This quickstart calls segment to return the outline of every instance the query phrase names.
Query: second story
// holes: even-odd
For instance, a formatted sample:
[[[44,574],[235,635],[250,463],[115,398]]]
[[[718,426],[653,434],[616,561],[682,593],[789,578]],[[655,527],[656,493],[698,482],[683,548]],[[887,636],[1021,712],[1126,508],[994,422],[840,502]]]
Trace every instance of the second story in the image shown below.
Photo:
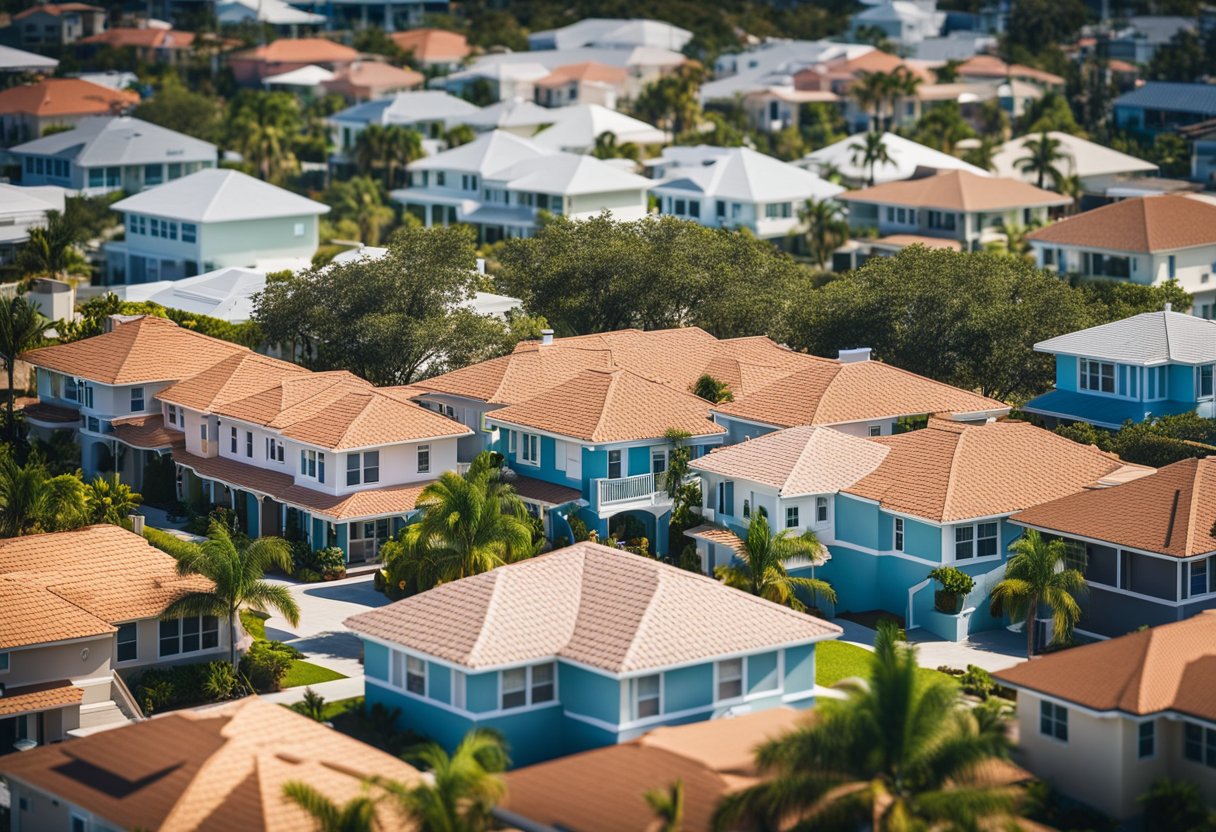
[[[1116,128],[1151,136],[1164,132],[1169,132],[1216,117],[1216,87],[1210,84],[1151,81],[1116,98],[1113,103],[1113,118]]]
[[[329,120],[333,133],[334,160],[341,161],[349,159],[354,151],[360,133],[370,125],[388,126],[395,125],[413,128],[425,137],[437,139],[447,130],[478,113],[478,108],[470,102],[441,91],[432,90],[406,91],[391,96],[363,102],[335,113]]]
[[[1052,420],[1086,422],[1115,431],[1127,421],[1139,422],[1152,417],[1195,411],[1208,418],[1216,417],[1214,379],[1216,372],[1216,321],[1171,311],[1168,307],[1165,311],[1146,313],[1053,338],[1036,344],[1035,350],[1056,355],[1055,389],[1031,400],[1022,409]]]
[[[327,38],[282,38],[231,54],[227,59],[238,84],[254,87],[265,78],[312,65],[320,66],[333,71],[349,66],[359,58],[359,53],[354,49]]]
[[[534,95],[537,104],[549,108],[555,108],[583,104],[596,104],[612,109],[616,108],[618,101],[626,98],[630,72],[623,67],[588,61],[582,63],[556,67],[549,75],[534,81]]]
[[[0,91],[0,146],[9,147],[41,137],[48,128],[71,126],[88,117],[123,115],[139,104],[139,94],[129,90],[117,90],[77,78],[46,78],[37,82],[17,85]]]
[[[9,151],[16,157],[21,168],[21,182],[27,185],[58,185],[90,196],[120,191],[133,193],[187,176],[201,169],[216,167],[217,151],[214,145],[135,118],[98,116],[81,119],[73,129],[55,133],[14,147]]]
[[[18,249],[29,240],[30,228],[45,227],[48,220],[48,213],[52,211],[63,212],[65,207],[65,193],[63,189],[55,186],[25,187],[0,183],[0,263],[8,262],[15,256]]]
[[[10,24],[15,30],[17,43],[26,47],[40,47],[53,49],[70,45],[82,39],[104,32],[106,28],[106,10],[102,7],[75,2],[36,4],[14,15]]]

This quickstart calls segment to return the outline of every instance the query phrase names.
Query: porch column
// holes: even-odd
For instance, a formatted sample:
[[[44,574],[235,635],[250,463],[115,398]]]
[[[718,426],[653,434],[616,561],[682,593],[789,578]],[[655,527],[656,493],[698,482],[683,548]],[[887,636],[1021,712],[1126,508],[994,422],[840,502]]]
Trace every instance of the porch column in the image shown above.
[[[346,562],[350,563],[349,548],[349,523],[339,523],[337,526],[337,545],[346,555]]]

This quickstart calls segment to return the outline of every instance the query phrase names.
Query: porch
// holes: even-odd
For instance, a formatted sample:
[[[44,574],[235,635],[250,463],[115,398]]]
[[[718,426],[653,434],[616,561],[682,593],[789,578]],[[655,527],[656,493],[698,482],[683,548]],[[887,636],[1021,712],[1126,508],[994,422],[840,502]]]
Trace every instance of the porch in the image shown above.
[[[607,517],[613,514],[634,509],[652,510],[656,515],[671,510],[673,500],[666,491],[668,474],[664,471],[617,478],[598,478],[592,480],[592,491],[596,498],[595,502],[601,517]]]

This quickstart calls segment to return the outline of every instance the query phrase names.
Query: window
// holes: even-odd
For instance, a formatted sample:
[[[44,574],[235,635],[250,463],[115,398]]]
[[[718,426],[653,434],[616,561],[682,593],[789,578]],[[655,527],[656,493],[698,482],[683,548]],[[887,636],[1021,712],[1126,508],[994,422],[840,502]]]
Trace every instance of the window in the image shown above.
[[[251,431],[246,431],[245,438],[245,455],[249,458],[253,458],[253,435]]]
[[[997,522],[978,523],[976,537],[977,541],[976,552],[976,557],[988,557],[995,556],[998,552],[998,532],[999,526]]]
[[[1202,398],[1213,396],[1213,377],[1214,365],[1202,365],[1197,370],[1197,386],[1198,396]]]
[[[622,461],[622,450],[610,450],[608,453],[607,474],[608,478],[613,479],[621,478],[623,476]]]
[[[452,670],[451,677],[452,702],[453,706],[459,709],[464,709],[466,706],[466,674],[460,671]]]
[[[539,446],[539,437],[533,434],[521,433],[519,439],[520,448],[519,453],[519,460],[527,464],[536,465],[540,465]]]
[[[1138,757],[1141,759],[1149,758],[1155,755],[1155,722],[1151,721],[1145,721],[1138,724]]]
[[[167,415],[169,423],[173,425],[177,425],[177,409],[175,405],[168,405],[167,410]]]
[[[503,710],[522,707],[527,704],[527,668],[513,668],[502,672],[501,706]]]
[[[233,455],[238,453],[238,430],[235,426],[230,428],[230,451]]]
[[[555,697],[556,678],[555,673],[555,665],[550,663],[530,667],[531,681],[530,687],[531,695],[531,703],[535,704],[553,701]]]
[[[89,187],[94,188],[104,187],[104,169],[100,168],[92,168],[88,170],[88,183]]]
[[[701,204],[697,201],[689,201],[689,215],[693,218],[699,219],[701,214]]]
[[[270,461],[284,462],[285,448],[283,444],[273,437],[267,437],[266,444],[266,458]]]
[[[1045,736],[1052,737],[1063,742],[1068,742],[1068,712],[1065,707],[1048,701],[1040,701],[1040,733]]]
[[[183,223],[181,227],[181,237],[183,242],[190,243],[195,243],[197,240],[197,225],[190,223]]]
[[[168,179],[173,180],[181,177],[182,173],[182,167],[181,163],[170,163],[168,166]]]
[[[716,200],[715,210],[716,216],[719,220],[726,218],[726,202],[721,200]]]
[[[653,447],[651,450],[651,463],[652,473],[657,474],[663,473],[667,467],[667,449],[663,447]]]
[[[130,393],[130,408],[132,412],[142,412],[145,408],[144,388],[142,386],[138,387],[132,387]]]
[[[145,164],[144,181],[146,185],[157,185],[162,183],[164,179],[164,172],[162,164]]]
[[[10,657],[8,652],[0,652],[0,672],[8,672],[10,665]]]
[[[428,473],[430,470],[430,449],[429,445],[418,445],[418,473]],[[377,455],[377,468],[376,479],[378,482],[378,452]]]
[[[766,219],[788,218],[792,216],[792,208],[791,203],[786,202],[780,203],[765,204],[765,213]]]
[[[661,678],[658,674],[636,678],[631,681],[632,716],[634,720],[657,716],[661,713]]]
[[[825,496],[818,496],[816,499],[816,523],[826,523],[828,520],[828,498]]]
[[[743,681],[744,661],[741,657],[717,662],[716,666],[717,674],[716,701],[724,701],[742,698],[744,691]]]
[[[294,225],[293,232],[295,237],[303,237],[305,233],[305,223],[295,223]]]
[[[205,421],[200,426],[200,438],[201,442],[205,444],[207,441],[207,426]]]
[[[81,381],[77,383],[77,395],[80,405],[91,410],[94,404],[93,386],[85,382]]]
[[[787,528],[796,528],[799,524],[799,508],[796,506],[788,506],[786,509],[786,517],[785,524]]]
[[[436,171],[436,185],[442,187],[446,185],[446,171]]]
[[[1206,560],[1200,560],[1188,563],[1189,571],[1189,598],[1208,593],[1208,564]]]
[[[681,216],[686,213],[686,202],[682,199],[675,199],[673,205],[673,213]]]
[[[301,475],[308,478],[317,480],[323,484],[325,481],[325,453],[311,450],[301,450]]]
[[[501,672],[501,706],[503,710],[511,709],[554,701],[556,692],[556,674],[554,662],[534,666],[514,668]]]
[[[969,559],[974,557],[975,527],[971,526],[960,526],[955,528],[955,560]]]
[[[161,237],[160,228],[160,221],[156,218],[150,218],[150,235],[154,237]]]
[[[1204,764],[1209,767],[1216,768],[1216,729],[1209,728],[1186,721],[1184,731],[1184,758],[1190,761]]]
[[[218,646],[218,618],[214,616],[194,616],[178,619],[161,620],[159,624],[159,653],[161,657],[212,649]]]
[[[405,661],[405,690],[420,696],[426,696],[426,663],[420,658],[407,655]]]
[[[877,437],[882,435],[881,425],[870,425],[868,431],[868,435],[871,437]]]
[[[895,551],[904,551],[904,535],[905,531],[903,518],[896,517],[894,520],[894,540],[893,547]]]
[[[137,623],[129,622],[119,626],[117,636],[117,662],[135,661],[138,657],[137,630]]]
[[[742,511],[742,516],[745,518],[750,518],[751,514],[750,504],[750,499],[745,498],[743,502]]]
[[[1176,279],[1176,256],[1172,254],[1168,256],[1168,275],[1169,279]]]
[[[1082,358],[1079,363],[1080,367],[1080,387],[1084,390],[1115,394],[1115,367],[1114,363],[1101,362]]]
[[[347,464],[346,485],[351,486],[360,484],[361,468],[361,458],[359,453],[352,453],[347,455]]]

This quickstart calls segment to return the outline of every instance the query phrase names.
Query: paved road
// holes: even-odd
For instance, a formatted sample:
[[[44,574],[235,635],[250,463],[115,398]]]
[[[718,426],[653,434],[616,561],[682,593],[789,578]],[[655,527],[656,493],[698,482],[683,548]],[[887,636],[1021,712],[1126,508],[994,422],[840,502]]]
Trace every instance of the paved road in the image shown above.
[[[1017,664],[1025,659],[1025,637],[1004,629],[983,632],[974,635],[966,642],[955,643],[943,640],[921,629],[914,629],[908,635],[909,641],[917,646],[919,664],[924,667],[935,668],[943,665],[963,669],[972,664],[989,671],[1001,670]],[[841,640],[871,649],[874,641],[875,631],[846,619],[835,619],[833,622],[845,628]]]

